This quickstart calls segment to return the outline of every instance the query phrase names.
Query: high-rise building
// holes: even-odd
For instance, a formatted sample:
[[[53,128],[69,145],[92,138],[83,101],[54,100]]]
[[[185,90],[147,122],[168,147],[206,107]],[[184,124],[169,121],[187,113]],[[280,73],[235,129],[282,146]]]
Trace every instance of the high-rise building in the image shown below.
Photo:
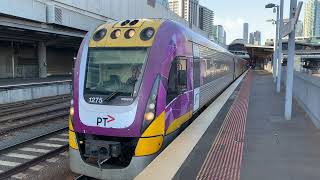
[[[307,0],[305,7],[304,26],[304,35],[305,37],[320,36],[320,0]]]
[[[187,21],[191,24],[190,25],[198,26],[199,12],[199,0],[169,0],[169,9],[176,13],[178,15],[182,17]]]
[[[214,25],[213,30],[214,41],[220,45],[223,46],[227,45],[226,44],[226,31],[225,31],[223,26],[221,25]]]
[[[184,1],[182,0],[169,0],[169,9],[175,13],[179,16],[182,17],[184,17]]]
[[[192,24],[196,26],[198,26],[199,12],[199,1],[197,0],[184,0],[185,3],[185,7],[184,8],[186,13],[184,14],[184,18]]]
[[[148,5],[152,6],[153,7],[157,6],[156,5],[156,3],[160,4],[165,7],[168,7],[168,0],[147,0]]]
[[[253,46],[254,42],[254,33],[250,33],[249,44],[252,44]]]
[[[168,0],[156,0],[158,3],[167,8],[168,8]]]
[[[256,31],[255,33],[254,31],[254,45],[261,45],[261,32],[260,31]]]
[[[227,43],[227,41],[226,43],[227,39],[226,31],[224,30],[223,43],[225,46]]]
[[[250,33],[250,36],[249,43],[253,45],[261,45],[261,33],[260,31],[257,31]]]
[[[205,7],[200,5],[199,8],[199,28],[204,31],[208,33],[210,40],[213,36],[213,30],[214,16],[214,12],[211,10]]]
[[[304,36],[304,32],[303,23],[301,20],[299,20],[296,25],[296,29],[295,36],[298,37],[303,37]]]
[[[248,38],[249,32],[249,24],[248,23],[244,23],[243,26],[243,41],[244,39],[245,43],[248,43],[249,37]]]

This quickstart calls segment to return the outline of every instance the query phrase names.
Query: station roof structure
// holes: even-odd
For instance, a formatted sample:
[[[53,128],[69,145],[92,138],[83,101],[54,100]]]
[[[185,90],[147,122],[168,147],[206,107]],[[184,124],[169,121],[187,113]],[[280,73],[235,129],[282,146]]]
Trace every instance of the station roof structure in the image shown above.
[[[229,45],[228,50],[233,51],[247,51],[250,56],[251,63],[258,63],[258,61],[264,61],[264,60],[272,57],[274,51],[273,46],[265,46],[257,45],[247,44],[243,41],[244,40],[238,39],[234,41]]]
[[[273,54],[274,50],[272,46],[260,46],[256,45],[246,44],[245,47],[247,50],[252,60],[257,59],[265,59],[263,58],[271,57]]]

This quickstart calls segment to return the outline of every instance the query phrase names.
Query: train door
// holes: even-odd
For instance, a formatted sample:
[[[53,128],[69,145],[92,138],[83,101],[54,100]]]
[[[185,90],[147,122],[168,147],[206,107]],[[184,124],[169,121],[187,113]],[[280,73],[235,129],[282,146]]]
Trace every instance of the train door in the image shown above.
[[[193,113],[197,112],[200,107],[200,71],[200,52],[199,47],[195,44],[193,44]]]
[[[188,84],[188,71],[189,67],[188,66],[188,61],[187,57],[176,57],[176,59],[172,62],[170,71],[168,79],[167,102],[167,108],[171,110],[173,118],[176,119],[182,116],[183,115],[188,118],[187,115],[191,110],[190,109],[190,100],[191,86],[189,89]]]
[[[194,91],[193,89],[194,94],[194,98],[193,111],[194,113],[199,109],[200,105],[200,59],[194,59],[193,64],[193,79]]]
[[[192,96],[193,98],[192,89],[192,78],[188,75],[192,73],[192,59],[187,57],[181,57],[179,56],[172,62],[169,74],[168,81],[167,95],[166,116],[166,122],[169,126],[166,132],[167,135],[173,132],[182,126],[186,122],[191,118],[192,114]]]

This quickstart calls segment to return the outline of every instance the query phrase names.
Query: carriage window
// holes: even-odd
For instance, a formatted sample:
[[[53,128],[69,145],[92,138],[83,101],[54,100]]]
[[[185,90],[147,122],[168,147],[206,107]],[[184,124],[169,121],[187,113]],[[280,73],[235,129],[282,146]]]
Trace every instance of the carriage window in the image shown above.
[[[181,94],[186,91],[187,91],[187,60],[183,58],[179,57],[180,58],[176,58],[172,63],[169,75],[168,81],[167,100],[167,104],[168,104],[175,98],[180,94]]]
[[[193,76],[194,88],[196,88],[200,87],[200,60],[198,59],[194,59],[193,66]]]

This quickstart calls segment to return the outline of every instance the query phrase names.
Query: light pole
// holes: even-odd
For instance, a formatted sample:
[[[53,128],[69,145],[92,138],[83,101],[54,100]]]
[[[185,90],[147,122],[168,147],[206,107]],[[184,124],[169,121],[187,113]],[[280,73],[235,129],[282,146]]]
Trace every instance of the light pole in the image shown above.
[[[277,76],[277,70],[278,54],[278,46],[279,30],[279,5],[273,4],[274,3],[270,3],[266,5],[265,8],[274,8],[274,10],[276,10],[277,15],[277,19],[274,21],[272,22],[275,22],[276,26],[276,30],[274,42],[274,46],[273,61],[273,75],[274,81],[276,84]]]
[[[277,44],[278,45],[274,47],[278,47],[275,51],[273,61],[274,59],[273,68],[273,76],[274,80],[277,79],[277,92],[280,93],[281,86],[281,68],[282,50],[282,33],[281,31],[283,27],[283,5],[284,0],[280,0],[280,6],[272,3],[267,4],[265,7],[266,8],[277,8],[277,21],[276,40],[275,44]],[[277,73],[277,77],[276,79],[276,75]],[[278,63],[275,63],[276,62]]]
[[[283,18],[284,4],[284,0],[280,0],[280,12],[279,29],[279,40],[278,45],[279,43],[278,54],[278,70],[277,87],[277,92],[280,93],[281,87],[281,73],[282,73],[281,71],[282,67],[281,63],[282,57],[282,42],[283,32],[282,34],[283,26],[284,26],[283,23]]]
[[[286,88],[285,107],[285,119],[287,120],[291,120],[292,114],[292,101],[293,81],[293,71],[295,52],[295,26],[291,32],[290,31],[288,42],[288,50],[287,65],[287,69]],[[297,2],[297,0],[291,0],[290,5],[290,20],[293,19],[296,13],[300,13],[301,12],[296,12]]]

